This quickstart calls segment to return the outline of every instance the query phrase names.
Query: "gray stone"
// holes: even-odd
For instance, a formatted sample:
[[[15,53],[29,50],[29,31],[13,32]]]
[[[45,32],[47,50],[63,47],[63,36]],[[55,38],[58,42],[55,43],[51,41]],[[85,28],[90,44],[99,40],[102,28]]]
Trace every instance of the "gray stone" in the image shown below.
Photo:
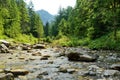
[[[1,43],[8,47],[11,45],[10,42],[9,42],[5,40],[0,40],[0,44]]]
[[[103,73],[104,76],[106,77],[115,76],[119,76],[120,74],[120,72],[116,70],[105,70]]]
[[[33,48],[36,49],[45,49],[47,47],[45,45],[41,44],[40,44],[33,45]]]
[[[2,73],[0,73],[0,80],[14,80],[14,77],[12,73],[6,73],[8,74]]]
[[[46,57],[41,57],[40,60],[48,60],[48,58]]]
[[[1,53],[8,53],[9,51],[9,50],[5,44],[0,44],[0,49]]]
[[[34,52],[36,53],[32,53],[32,56],[41,56],[41,53],[39,52]]]
[[[21,80],[28,80],[26,76],[19,76],[17,77]]]
[[[110,68],[116,70],[120,71],[120,64],[114,64],[110,66]]]
[[[63,67],[60,67],[59,70],[59,72],[67,73],[67,68]]]
[[[71,74],[72,74],[77,71],[74,69],[67,69],[67,72]]]
[[[0,69],[0,73],[3,73],[5,71],[2,69]]]
[[[80,61],[89,62],[93,62],[97,60],[97,57],[93,57],[86,54],[74,53],[69,53],[67,56],[70,61]]]

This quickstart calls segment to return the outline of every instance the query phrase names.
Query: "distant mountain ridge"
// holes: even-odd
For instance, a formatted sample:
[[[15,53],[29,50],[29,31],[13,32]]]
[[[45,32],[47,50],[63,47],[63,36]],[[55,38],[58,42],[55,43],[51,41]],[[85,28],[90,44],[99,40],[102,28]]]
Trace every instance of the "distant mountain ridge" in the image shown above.
[[[44,25],[48,22],[50,22],[54,20],[54,16],[48,12],[44,10],[37,10],[39,11],[35,11],[40,15],[42,21]]]

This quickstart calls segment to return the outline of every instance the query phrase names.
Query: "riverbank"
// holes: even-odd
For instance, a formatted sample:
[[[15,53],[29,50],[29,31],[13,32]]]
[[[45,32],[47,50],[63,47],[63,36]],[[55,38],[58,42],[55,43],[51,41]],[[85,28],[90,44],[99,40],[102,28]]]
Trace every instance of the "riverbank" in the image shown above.
[[[13,77],[14,78],[6,79],[4,80],[19,80],[17,79],[24,80],[119,80],[120,78],[120,71],[119,73],[120,67],[120,56],[119,52],[111,51],[99,51],[91,50],[87,48],[77,47],[50,47],[49,45],[39,44],[29,45],[31,44],[15,44],[13,45],[8,47],[8,53],[0,53],[0,75],[4,73],[5,73],[3,77],[4,77],[11,73],[13,75],[8,77]],[[100,57],[97,57],[96,61],[90,62],[92,61],[73,61],[69,60],[67,55],[72,52],[77,53],[81,55],[82,54],[89,56],[94,56],[96,55]],[[0,76],[0,79],[2,79],[2,76]],[[85,58],[87,59],[86,56]]]

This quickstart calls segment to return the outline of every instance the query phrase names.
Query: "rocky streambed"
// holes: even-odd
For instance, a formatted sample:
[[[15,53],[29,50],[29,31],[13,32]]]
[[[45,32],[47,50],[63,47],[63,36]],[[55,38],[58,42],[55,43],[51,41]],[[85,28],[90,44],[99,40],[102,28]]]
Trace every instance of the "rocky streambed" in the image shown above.
[[[46,47],[45,45],[41,44],[29,45],[31,44],[17,44],[9,45],[7,42],[7,45],[4,41],[3,43],[0,44],[0,80],[120,80],[120,52],[110,51],[95,51],[85,48],[79,47],[73,48],[75,47],[52,47],[50,46]]]

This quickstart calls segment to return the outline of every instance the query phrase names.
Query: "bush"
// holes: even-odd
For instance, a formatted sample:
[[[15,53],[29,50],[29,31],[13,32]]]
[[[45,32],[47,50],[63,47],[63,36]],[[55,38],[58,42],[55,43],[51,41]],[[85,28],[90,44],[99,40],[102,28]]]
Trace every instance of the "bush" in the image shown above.
[[[37,38],[35,38],[31,35],[20,34],[19,36],[14,38],[15,41],[17,42],[30,43],[34,44],[35,43],[38,41]]]
[[[113,33],[106,35],[99,38],[90,42],[89,46],[88,44],[89,48],[94,49],[106,49],[109,50],[107,49],[112,50],[120,50],[120,41],[119,40],[115,41],[113,38],[113,36],[111,36],[112,34]]]

